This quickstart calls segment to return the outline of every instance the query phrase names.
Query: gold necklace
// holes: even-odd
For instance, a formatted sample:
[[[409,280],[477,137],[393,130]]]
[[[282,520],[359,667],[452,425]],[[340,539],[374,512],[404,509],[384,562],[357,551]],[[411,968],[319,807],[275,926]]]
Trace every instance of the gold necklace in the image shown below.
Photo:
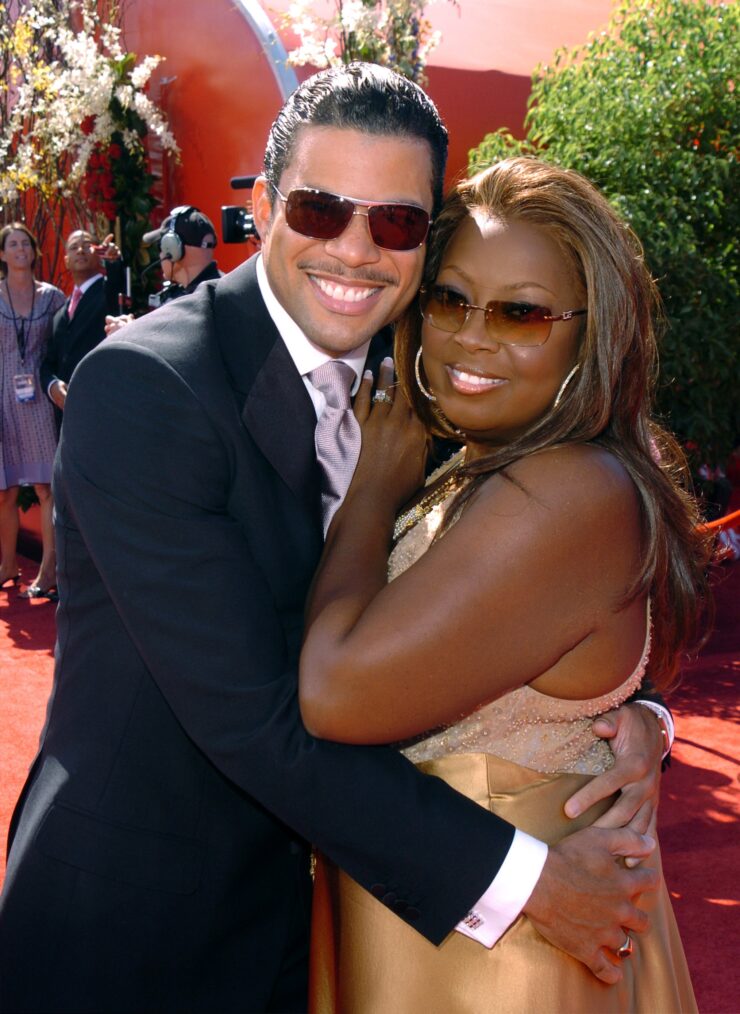
[[[459,470],[464,461],[460,460],[449,471],[448,475],[441,483],[409,509],[398,516],[394,526],[392,540],[394,544],[448,497],[459,490],[465,482],[465,477],[460,475]]]

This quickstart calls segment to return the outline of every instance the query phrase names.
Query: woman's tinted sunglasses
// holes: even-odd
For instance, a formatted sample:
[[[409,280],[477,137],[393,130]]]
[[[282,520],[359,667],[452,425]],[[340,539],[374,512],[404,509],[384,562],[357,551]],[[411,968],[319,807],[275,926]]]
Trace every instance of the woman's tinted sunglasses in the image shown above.
[[[483,311],[486,333],[490,339],[501,344],[524,346],[539,346],[547,341],[553,323],[586,314],[586,309],[566,311],[558,315],[552,315],[550,308],[521,301],[491,301],[482,307],[466,302],[463,296],[452,289],[437,284],[420,289],[420,308],[423,319],[439,329],[449,333],[458,333],[467,322],[473,310]]]

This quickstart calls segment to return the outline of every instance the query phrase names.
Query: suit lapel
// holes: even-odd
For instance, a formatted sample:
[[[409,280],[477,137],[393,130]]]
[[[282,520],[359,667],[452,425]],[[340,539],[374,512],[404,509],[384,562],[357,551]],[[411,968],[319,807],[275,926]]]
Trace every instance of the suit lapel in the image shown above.
[[[256,277],[255,259],[253,258],[219,281],[215,288],[215,314],[216,332],[224,360],[240,404],[243,423],[273,468],[312,514],[319,511],[320,478],[315,456],[314,437],[316,417],[308,392],[263,302]]]

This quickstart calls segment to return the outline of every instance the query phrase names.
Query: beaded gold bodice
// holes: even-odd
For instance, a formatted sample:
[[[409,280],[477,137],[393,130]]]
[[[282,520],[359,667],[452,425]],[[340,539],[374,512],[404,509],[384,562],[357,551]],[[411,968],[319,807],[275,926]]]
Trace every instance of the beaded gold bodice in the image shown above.
[[[619,705],[639,688],[645,672],[650,648],[650,614],[648,605],[645,643],[641,657],[633,672],[619,687],[602,696],[584,700],[570,700],[552,697],[525,685],[507,693],[449,726],[429,732],[402,747],[402,752],[415,763],[437,759],[448,754],[467,753],[489,753],[538,771],[549,773],[565,772],[597,775],[612,766],[614,759],[608,743],[595,736],[591,728],[594,717]],[[395,579],[426,552],[433,540],[455,495],[454,490],[401,536],[392,552],[388,564],[388,581]]]

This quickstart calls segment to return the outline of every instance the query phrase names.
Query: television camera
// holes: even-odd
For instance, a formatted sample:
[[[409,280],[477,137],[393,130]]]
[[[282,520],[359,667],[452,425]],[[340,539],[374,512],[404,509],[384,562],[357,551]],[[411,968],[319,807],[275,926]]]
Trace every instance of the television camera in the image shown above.
[[[221,213],[222,237],[224,243],[242,243],[259,238],[253,219],[251,200],[247,200],[245,204],[233,206],[221,206]],[[241,189],[252,190],[257,175],[248,176],[236,176],[231,178],[230,185],[235,190]]]

